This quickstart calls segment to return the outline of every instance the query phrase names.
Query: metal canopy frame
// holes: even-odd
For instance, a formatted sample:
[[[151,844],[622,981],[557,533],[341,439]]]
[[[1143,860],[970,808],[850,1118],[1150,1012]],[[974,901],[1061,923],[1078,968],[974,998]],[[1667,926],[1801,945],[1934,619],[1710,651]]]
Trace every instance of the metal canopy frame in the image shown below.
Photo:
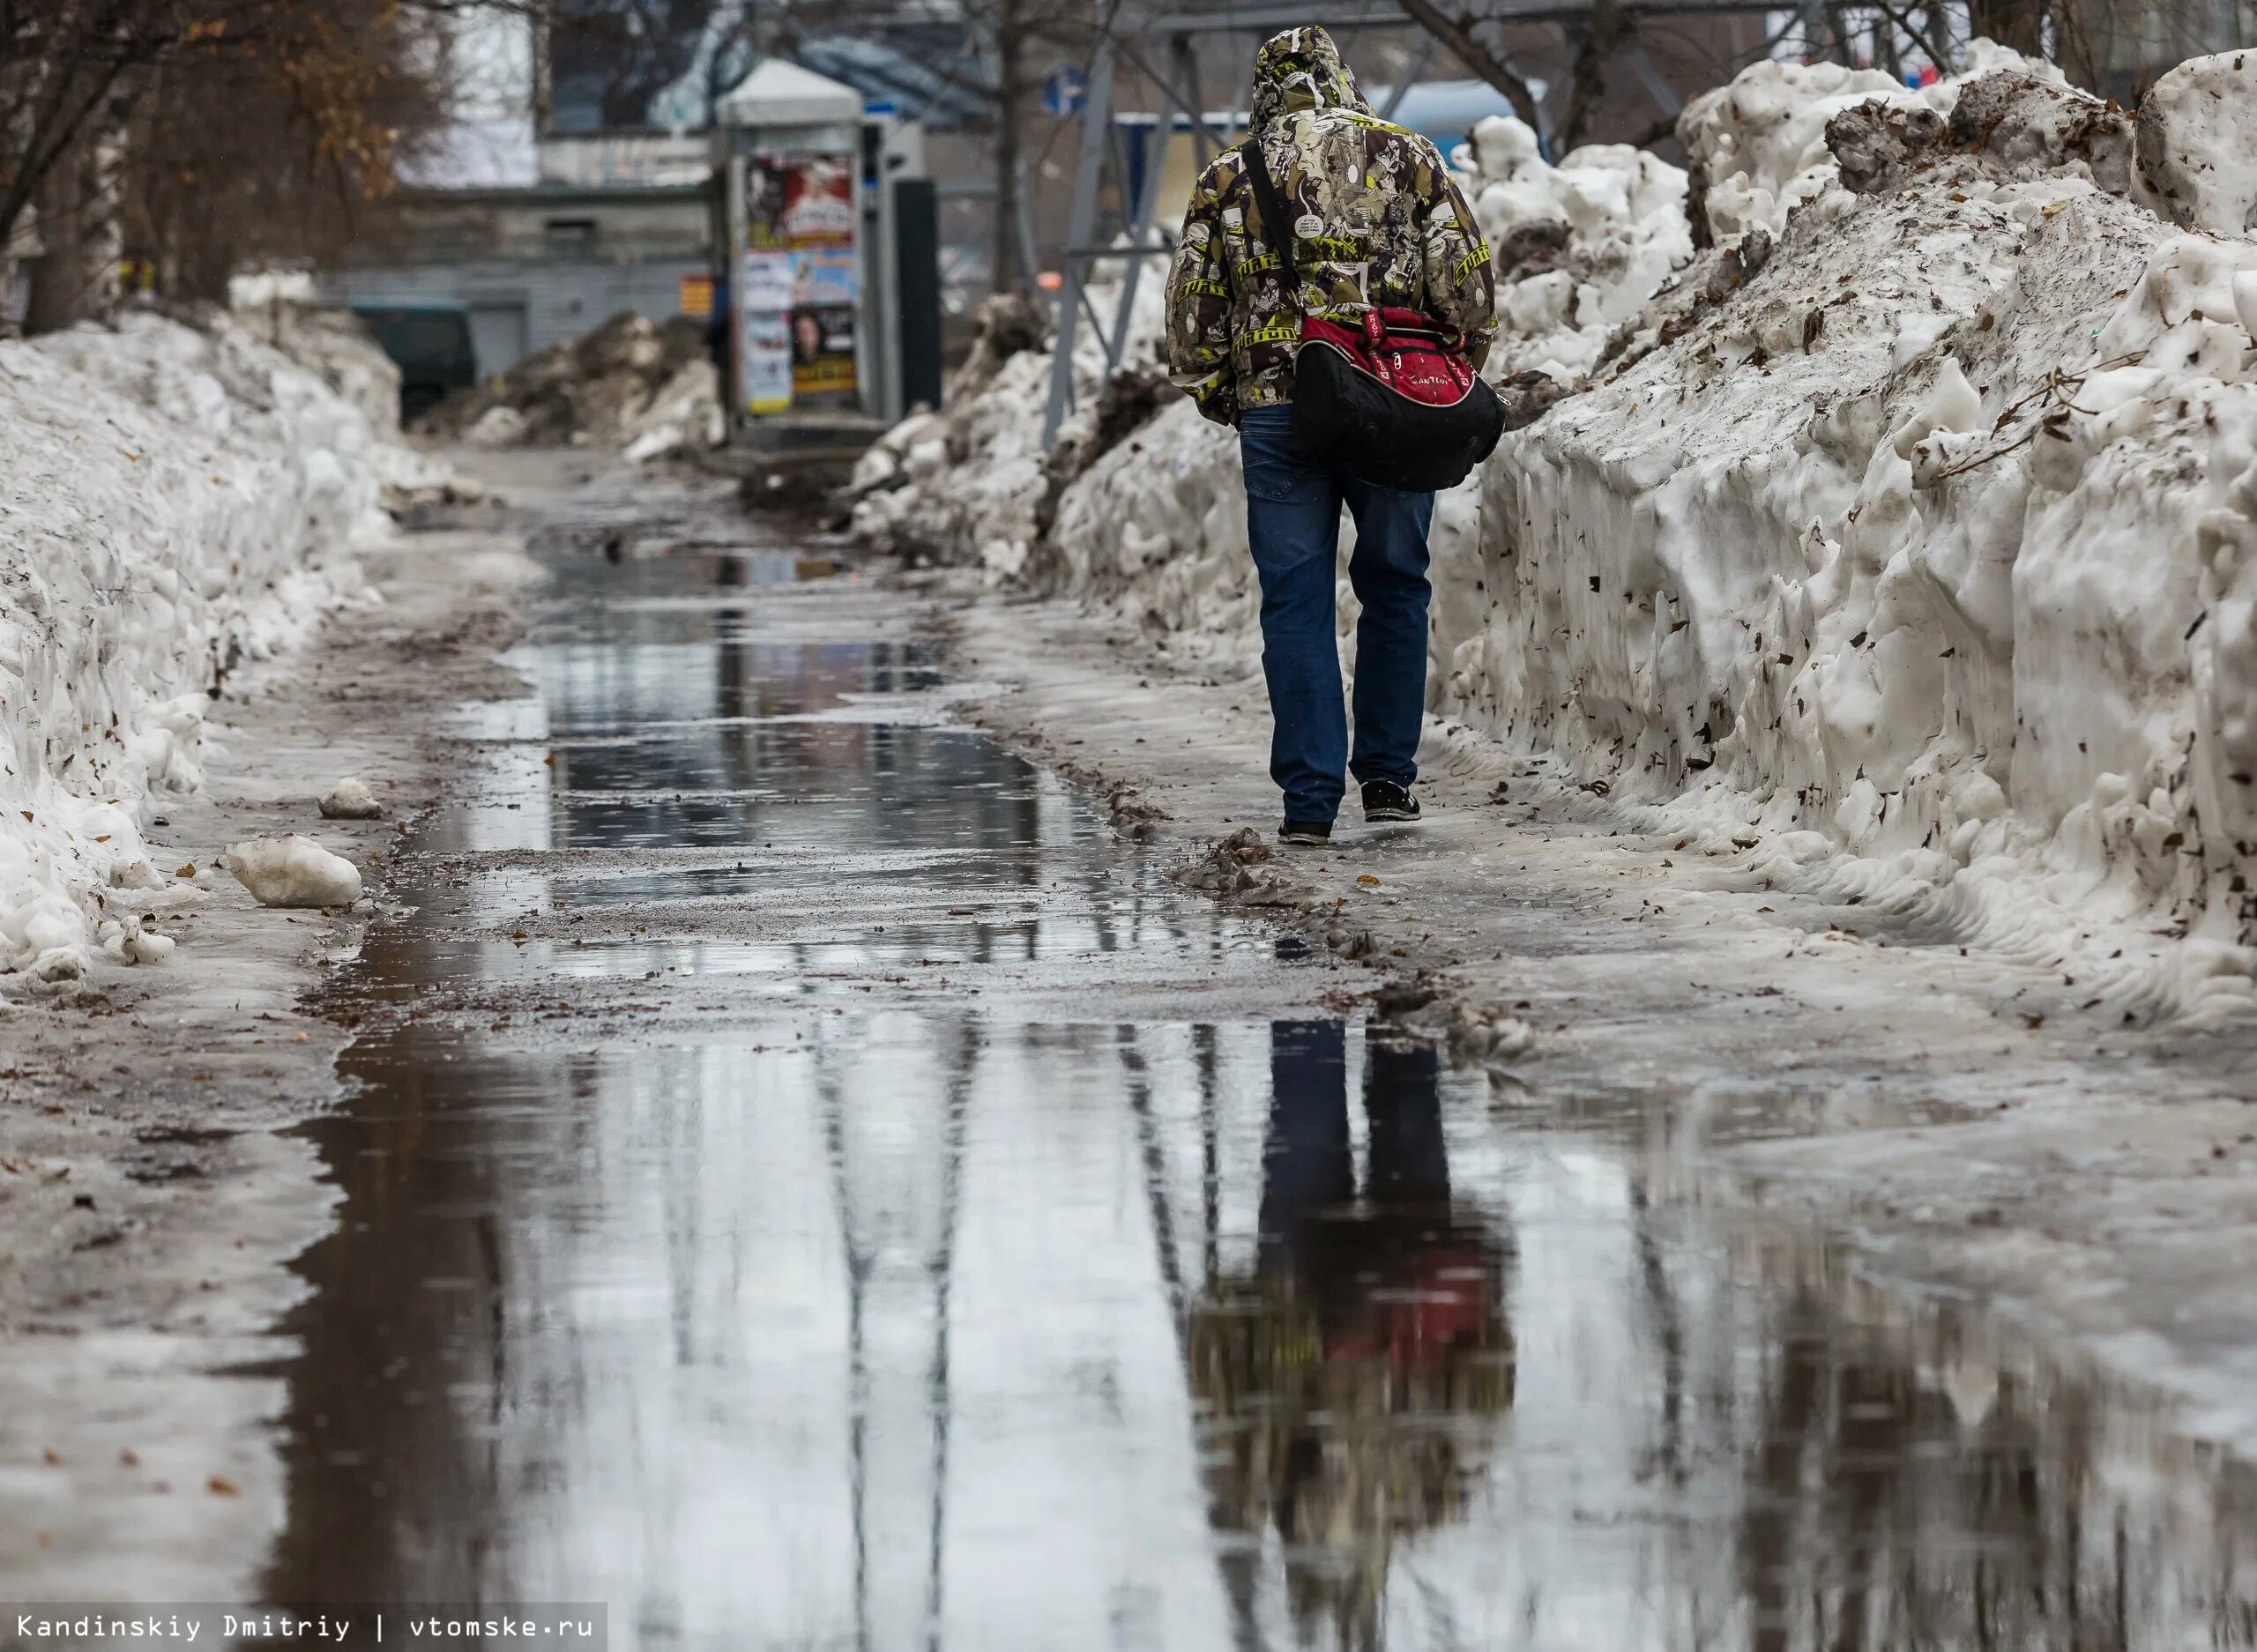
[[[1201,93],[1192,41],[1203,33],[1273,32],[1313,21],[1307,4],[1254,0],[1198,12],[1173,11],[1136,19],[1116,11],[1092,51],[1054,319],[1054,359],[1042,440],[1048,448],[1076,402],[1072,355],[1084,317],[1105,345],[1106,374],[1118,368],[1125,352],[1131,316],[1147,260],[1172,250],[1170,238],[1153,228],[1158,190],[1181,124],[1208,159],[1222,151],[1234,134],[1210,125]],[[1157,87],[1162,107],[1152,153],[1145,159],[1142,188],[1128,205],[1126,245],[1093,247],[1098,198],[1113,138],[1114,82],[1123,64]],[[1476,22],[1574,24],[1592,11],[1592,0],[1494,0]],[[1418,27],[1413,19],[1389,0],[1344,0],[1319,19],[1335,33],[1376,27]],[[1640,0],[1642,17],[1777,12],[1779,0]],[[1634,39],[1619,54],[1659,108],[1673,117],[1683,105],[1641,45]],[[1110,326],[1099,317],[1089,295],[1089,272],[1096,264],[1126,261]],[[1429,35],[1389,93],[1383,115],[1392,115],[1437,48]],[[1145,48],[1165,41],[1170,66],[1163,72]],[[1125,201],[1128,170],[1114,155]],[[1032,224],[1022,226],[1022,239],[1032,243]]]

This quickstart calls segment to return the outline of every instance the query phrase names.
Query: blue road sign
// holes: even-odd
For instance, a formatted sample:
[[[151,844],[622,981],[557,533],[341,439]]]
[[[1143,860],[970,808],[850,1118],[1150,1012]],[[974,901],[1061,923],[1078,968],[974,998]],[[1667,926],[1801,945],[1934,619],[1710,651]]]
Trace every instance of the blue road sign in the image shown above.
[[[1088,86],[1086,73],[1076,64],[1061,64],[1053,68],[1045,78],[1042,89],[1042,103],[1046,111],[1054,115],[1065,116],[1079,113],[1086,103]]]

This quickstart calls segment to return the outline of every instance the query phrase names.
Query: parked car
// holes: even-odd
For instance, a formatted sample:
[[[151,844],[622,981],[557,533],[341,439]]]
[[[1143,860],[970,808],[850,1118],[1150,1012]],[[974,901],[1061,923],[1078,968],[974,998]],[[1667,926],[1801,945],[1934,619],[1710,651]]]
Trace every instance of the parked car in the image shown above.
[[[474,385],[478,376],[468,310],[464,305],[442,302],[406,302],[399,303],[356,303],[351,307],[401,371],[401,421],[407,424],[451,392]]]

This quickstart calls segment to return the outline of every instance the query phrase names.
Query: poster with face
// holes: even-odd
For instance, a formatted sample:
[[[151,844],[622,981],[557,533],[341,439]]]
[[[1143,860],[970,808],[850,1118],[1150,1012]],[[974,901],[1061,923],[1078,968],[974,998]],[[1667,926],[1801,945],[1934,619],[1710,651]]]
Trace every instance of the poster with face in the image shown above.
[[[792,406],[853,406],[859,400],[855,354],[860,279],[852,156],[842,153],[755,156],[746,168],[745,298],[748,408],[756,413],[782,411]],[[755,402],[750,360],[756,330],[771,353],[780,339],[787,381],[781,407],[770,396]],[[764,361],[764,374],[773,371],[773,361]]]
[[[854,310],[840,304],[797,307],[792,313],[792,389],[794,403],[822,405],[852,404],[856,384],[854,353]]]

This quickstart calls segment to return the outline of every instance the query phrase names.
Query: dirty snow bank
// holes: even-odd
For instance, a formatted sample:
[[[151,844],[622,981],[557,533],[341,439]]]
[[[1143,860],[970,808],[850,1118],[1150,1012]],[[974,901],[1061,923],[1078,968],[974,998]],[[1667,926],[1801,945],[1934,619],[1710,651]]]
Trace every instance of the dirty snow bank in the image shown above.
[[[2257,244],[2182,233],[2134,200],[2121,120],[2089,100],[1994,80],[1965,92],[2027,114],[1953,134],[1919,133],[1864,197],[1826,180],[1787,220],[1767,261],[1714,302],[1678,302],[1620,373],[1508,439],[1485,473],[1478,556],[1447,577],[1436,616],[1443,703],[1509,742],[1565,753],[1581,777],[1748,849],[1751,876],[1834,882],[1853,896],[1947,922],[2089,986],[2093,1008],[2198,1014],[2246,1002],[2257,940],[2257,379],[2250,372]],[[1838,148],[1871,133],[1832,108]],[[1705,99],[1686,117],[1701,147]]]
[[[210,696],[242,660],[267,658],[307,638],[325,614],[362,590],[352,545],[390,528],[381,508],[387,474],[408,465],[368,410],[226,315],[197,330],[152,314],[130,314],[115,331],[88,327],[0,350],[0,972],[50,979],[78,976],[97,954],[122,963],[160,957],[172,944],[143,921],[167,904],[174,869],[152,866],[139,830],[168,794],[198,784],[200,730]]]
[[[953,562],[979,562],[996,578],[1022,576],[1063,487],[1096,458],[1096,434],[1118,423],[1116,410],[1126,405],[1148,414],[1168,393],[1158,352],[1164,308],[1165,261],[1153,257],[1140,273],[1120,368],[1108,376],[1103,341],[1084,316],[1074,343],[1076,406],[1061,425],[1054,450],[1041,440],[1055,354],[1046,309],[1015,294],[987,300],[975,318],[972,348],[943,389],[943,410],[913,413],[868,450],[850,480],[855,533],[865,542],[899,554]],[[1119,286],[1092,284],[1090,309],[1109,326],[1117,310]]]
[[[543,348],[487,383],[455,392],[418,420],[419,431],[480,447],[596,444],[621,449],[636,464],[719,445],[726,435],[720,378],[710,359],[704,323],[679,316],[659,324],[633,311],[622,311],[582,337]]]
[[[2156,86],[2140,128],[2037,65],[1984,46],[1968,77],[1919,93],[1836,67],[1761,64],[1687,110],[1693,224],[1710,244],[1642,313],[1613,326],[1690,254],[1652,215],[1684,190],[1646,157],[1604,152],[1546,168],[1503,123],[1476,134],[1477,206],[1498,253],[1509,328],[1493,369],[1605,377],[1506,438],[1480,476],[1437,502],[1434,707],[1480,735],[1565,760],[1575,780],[1735,859],[1751,889],[1791,883],[2059,970],[2106,1015],[2215,1014],[2246,1001],[2257,952],[2257,556],[2256,243],[2177,228],[2247,221],[2252,97],[2233,56],[2189,63]],[[1179,400],[1100,456],[1054,501],[1054,523],[1024,562],[1052,588],[1106,602],[1182,655],[1247,670],[1259,650],[1235,445]],[[925,428],[927,524],[953,532],[952,502],[993,480],[965,476],[948,426]],[[995,389],[976,415],[1022,456],[1039,399]],[[1533,226],[1565,220],[1569,234],[1542,272],[1517,262]],[[1458,736],[1466,763],[1495,746]]]

